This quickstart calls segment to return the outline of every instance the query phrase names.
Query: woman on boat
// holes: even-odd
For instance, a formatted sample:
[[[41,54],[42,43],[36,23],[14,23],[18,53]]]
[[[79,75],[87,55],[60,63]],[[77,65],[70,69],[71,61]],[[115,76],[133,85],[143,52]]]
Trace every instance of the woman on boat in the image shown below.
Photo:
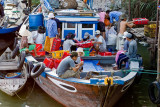
[[[45,39],[45,27],[41,26],[39,26],[38,29],[38,31],[36,31],[32,32],[33,36],[32,36],[34,41],[36,44],[40,44],[44,45]]]
[[[20,52],[25,51],[28,53],[33,50],[34,50],[35,56],[38,56],[36,52],[36,47],[35,49],[36,46],[33,41],[31,32],[28,31],[26,25],[22,25],[22,26],[19,32],[19,35],[23,37],[21,39]]]
[[[92,36],[87,32],[85,32],[84,37],[82,40],[82,41],[86,41],[90,40],[90,36]]]
[[[73,41],[75,37],[75,35],[71,33],[67,33],[69,34],[67,35],[63,44],[63,50],[69,50],[70,52],[74,50],[74,51],[76,50],[71,48],[74,48],[71,46],[75,46],[78,45],[74,42]]]
[[[84,53],[83,48],[79,47],[79,49],[78,47],[76,52],[78,53],[78,57],[76,61],[75,60],[75,64],[78,64],[82,61],[84,60],[80,57],[84,56]],[[82,71],[83,69],[83,67],[79,67],[81,68],[78,70]]]
[[[60,63],[58,67],[56,72],[60,78],[72,78],[70,77],[76,78],[80,78],[80,73],[79,69],[82,65],[83,67],[83,61],[82,61],[78,64],[76,66],[75,61],[76,61],[78,57],[78,53],[76,52],[72,52],[71,55],[63,59]]]

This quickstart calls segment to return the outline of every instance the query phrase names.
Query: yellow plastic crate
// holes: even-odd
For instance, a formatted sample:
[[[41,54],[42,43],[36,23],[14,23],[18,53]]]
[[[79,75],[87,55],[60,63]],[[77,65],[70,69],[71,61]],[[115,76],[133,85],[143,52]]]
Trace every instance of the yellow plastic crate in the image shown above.
[[[64,52],[70,53],[69,52],[68,50],[58,50],[60,51],[56,51],[52,52],[52,58],[61,59],[63,55]]]

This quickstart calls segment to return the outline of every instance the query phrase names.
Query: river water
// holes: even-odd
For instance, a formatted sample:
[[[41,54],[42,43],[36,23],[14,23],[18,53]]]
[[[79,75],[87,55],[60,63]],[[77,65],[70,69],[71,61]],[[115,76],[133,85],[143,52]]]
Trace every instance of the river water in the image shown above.
[[[16,96],[12,97],[11,97],[0,91],[0,107],[61,107],[63,106],[54,100],[49,96],[37,85],[36,84],[34,85],[34,81],[31,79],[30,79],[23,90],[19,93],[18,94],[19,97]],[[150,100],[148,96],[148,87],[151,82],[155,81],[156,77],[156,75],[143,74],[142,79],[139,84],[136,84],[130,87],[126,94],[123,96],[115,106],[116,107],[156,107]],[[145,70],[150,68],[150,57],[146,47],[139,45],[138,47],[139,51],[137,52],[141,54],[143,58]],[[33,86],[34,86],[34,89],[32,93],[31,93]],[[28,99],[26,99],[24,98],[28,97]]]

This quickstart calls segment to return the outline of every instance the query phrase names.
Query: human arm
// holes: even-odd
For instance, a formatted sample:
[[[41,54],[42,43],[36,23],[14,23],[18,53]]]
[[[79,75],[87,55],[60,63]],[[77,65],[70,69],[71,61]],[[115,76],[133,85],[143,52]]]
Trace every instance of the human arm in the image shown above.
[[[127,22],[126,25],[131,28],[137,25],[135,25],[135,24]]]
[[[82,60],[79,64],[78,63],[76,67],[72,67],[73,71],[77,72],[80,67],[83,66],[84,62]]]

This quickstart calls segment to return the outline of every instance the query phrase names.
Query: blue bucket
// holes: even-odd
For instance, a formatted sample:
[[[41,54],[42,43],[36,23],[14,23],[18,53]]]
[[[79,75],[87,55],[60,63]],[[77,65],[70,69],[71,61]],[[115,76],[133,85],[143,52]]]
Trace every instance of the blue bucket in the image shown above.
[[[6,75],[5,78],[10,79],[15,78],[19,78],[21,75],[21,73],[15,73],[18,75],[9,77]]]
[[[37,14],[30,14],[29,17],[29,27],[32,28],[38,28],[38,26],[43,26],[43,14],[41,13]]]

